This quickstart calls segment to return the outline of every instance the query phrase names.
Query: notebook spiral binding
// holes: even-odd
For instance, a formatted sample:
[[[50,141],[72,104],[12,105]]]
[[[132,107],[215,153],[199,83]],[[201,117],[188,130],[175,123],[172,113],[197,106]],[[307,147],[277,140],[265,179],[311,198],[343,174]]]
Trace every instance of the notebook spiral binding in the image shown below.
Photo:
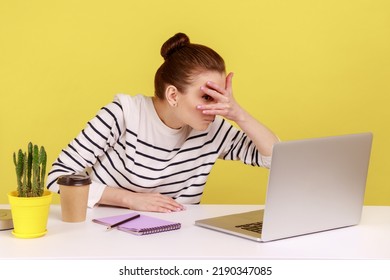
[[[181,228],[181,224],[172,224],[174,225],[162,226],[158,227],[146,228],[139,230],[139,233],[141,233],[144,235],[158,233],[166,231],[177,230]]]

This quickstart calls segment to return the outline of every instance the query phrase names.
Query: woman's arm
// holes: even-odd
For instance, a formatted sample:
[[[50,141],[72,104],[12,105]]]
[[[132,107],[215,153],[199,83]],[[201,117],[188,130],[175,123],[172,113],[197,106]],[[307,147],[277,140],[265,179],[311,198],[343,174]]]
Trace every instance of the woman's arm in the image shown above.
[[[59,176],[71,174],[84,174],[88,168],[92,168],[96,163],[98,158],[103,155],[107,147],[114,145],[123,130],[123,112],[119,103],[112,102],[99,111],[97,115],[87,123],[86,127],[80,132],[76,138],[71,141],[67,147],[63,149],[53,164],[49,174],[48,172],[47,188],[54,192],[58,192],[59,188],[57,181]],[[95,201],[89,201],[89,205],[94,204],[98,201],[102,192],[103,184],[92,184],[90,188],[90,198],[93,197]]]
[[[264,125],[255,119],[236,102],[233,96],[232,89],[232,83],[233,73],[229,73],[226,79],[225,89],[213,82],[209,81],[206,85],[201,87],[202,91],[214,99],[214,102],[206,105],[200,105],[196,108],[203,111],[204,114],[216,115],[220,115],[236,123],[240,128],[254,143],[261,155],[266,156],[271,156],[273,145],[279,141],[276,135]]]
[[[170,197],[156,193],[136,193],[122,189],[110,187],[106,187],[98,204],[112,205],[131,209],[140,211],[163,212],[167,213],[170,212],[174,212],[184,210],[184,206],[178,203]]]

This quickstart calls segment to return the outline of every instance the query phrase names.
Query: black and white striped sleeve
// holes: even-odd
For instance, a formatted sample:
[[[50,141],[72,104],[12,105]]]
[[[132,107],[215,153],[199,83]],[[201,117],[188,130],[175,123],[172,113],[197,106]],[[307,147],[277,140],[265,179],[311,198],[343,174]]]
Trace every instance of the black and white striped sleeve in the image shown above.
[[[76,138],[72,140],[66,148],[62,150],[60,154],[53,164],[48,176],[47,183],[47,188],[54,192],[58,192],[59,188],[56,182],[59,176],[70,174],[82,174],[86,173],[87,169],[93,167],[99,156],[103,155],[107,150],[115,144],[124,131],[123,108],[116,98],[113,102],[102,108],[94,118],[88,122],[86,126],[79,134]],[[90,200],[99,200],[104,189],[105,185],[99,183],[93,182],[90,187]],[[92,202],[92,204],[96,203],[97,201]]]
[[[268,168],[270,168],[271,162],[271,157],[261,155],[261,154],[257,149],[253,141],[242,131],[232,126],[229,132],[229,137],[227,138],[229,142],[224,152],[219,157],[225,160],[239,160],[246,164],[254,166],[258,166]]]

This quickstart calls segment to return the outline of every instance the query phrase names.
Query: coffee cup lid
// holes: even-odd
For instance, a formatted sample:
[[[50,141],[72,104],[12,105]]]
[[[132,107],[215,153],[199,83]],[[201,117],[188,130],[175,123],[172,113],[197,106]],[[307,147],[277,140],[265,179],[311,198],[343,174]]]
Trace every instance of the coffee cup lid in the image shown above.
[[[74,174],[72,175],[64,175],[58,178],[57,182],[59,185],[70,186],[82,186],[91,184],[91,180],[89,176],[88,175]]]

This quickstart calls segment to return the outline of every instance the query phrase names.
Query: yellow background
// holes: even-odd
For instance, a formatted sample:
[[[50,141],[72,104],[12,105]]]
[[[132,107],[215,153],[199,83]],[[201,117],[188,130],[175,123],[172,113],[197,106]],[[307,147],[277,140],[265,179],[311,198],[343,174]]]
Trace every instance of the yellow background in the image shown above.
[[[131,94],[142,93],[152,96],[154,73],[163,60],[158,53],[163,42],[177,32],[186,32],[193,42],[207,45],[218,51],[226,60],[228,71],[235,71],[233,86],[236,99],[256,117],[272,129],[283,140],[289,140],[370,131],[375,134],[365,200],[365,205],[390,205],[389,175],[390,147],[389,114],[390,64],[390,0],[326,0],[322,1],[300,0],[185,1],[181,0],[106,1],[88,0],[40,1],[0,0],[0,181],[0,203],[7,203],[6,193],[16,187],[12,153],[30,141],[46,146],[50,166],[62,149],[77,134],[102,106],[110,102],[115,94],[121,92]],[[239,163],[218,161],[210,176],[204,197],[203,203],[264,203],[268,170],[245,166]]]

